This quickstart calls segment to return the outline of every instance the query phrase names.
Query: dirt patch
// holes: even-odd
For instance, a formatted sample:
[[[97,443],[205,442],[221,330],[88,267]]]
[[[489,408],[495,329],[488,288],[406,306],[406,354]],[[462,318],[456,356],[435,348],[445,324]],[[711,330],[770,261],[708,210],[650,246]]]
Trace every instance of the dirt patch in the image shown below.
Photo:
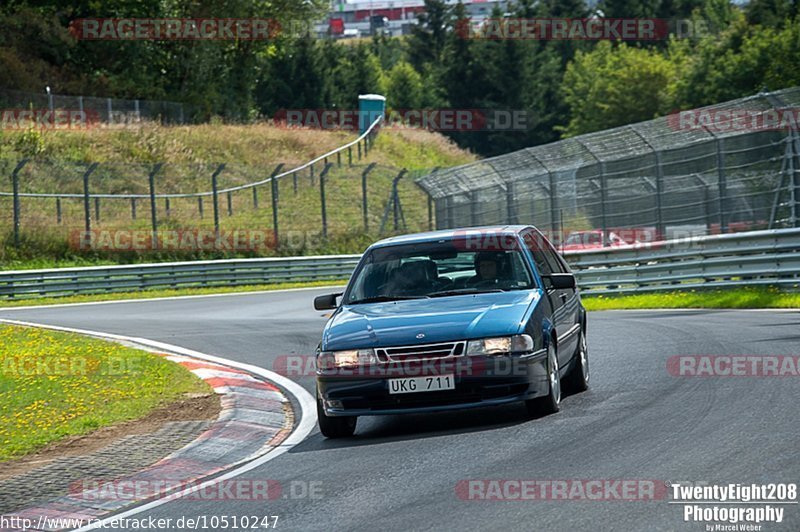
[[[102,448],[125,436],[137,434],[145,434],[155,432],[166,423],[176,421],[191,421],[212,420],[217,418],[221,409],[219,395],[210,393],[205,395],[189,394],[183,399],[155,409],[142,418],[102,428],[84,435],[70,437],[51,444],[35,452],[19,458],[0,463],[0,480],[12,477],[49,463],[62,457],[84,455]]]

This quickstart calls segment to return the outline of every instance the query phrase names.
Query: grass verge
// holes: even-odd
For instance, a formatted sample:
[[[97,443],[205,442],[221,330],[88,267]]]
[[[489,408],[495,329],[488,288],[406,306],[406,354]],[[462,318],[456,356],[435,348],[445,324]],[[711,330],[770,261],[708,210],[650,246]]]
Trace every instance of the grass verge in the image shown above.
[[[212,392],[207,384],[182,367],[159,356],[113,343],[78,335],[35,328],[0,325],[0,462],[24,455],[69,436],[85,434],[105,426],[142,417],[157,408],[185,398],[187,394],[208,394]]]
[[[0,308],[4,308],[75,303],[83,303],[103,301],[130,300],[169,297],[204,295],[236,293],[258,291],[268,291],[299,288],[307,288],[344,285],[346,281],[329,281],[321,281],[286,283],[279,283],[266,285],[226,286],[218,287],[151,290],[132,292],[93,294],[59,297],[53,297],[19,300],[0,300]]]
[[[668,292],[613,296],[594,296],[588,295],[581,297],[586,310],[651,309],[704,308],[729,309],[784,308],[800,308],[800,292],[783,292],[775,288],[736,288],[734,289],[706,290],[672,291]]]

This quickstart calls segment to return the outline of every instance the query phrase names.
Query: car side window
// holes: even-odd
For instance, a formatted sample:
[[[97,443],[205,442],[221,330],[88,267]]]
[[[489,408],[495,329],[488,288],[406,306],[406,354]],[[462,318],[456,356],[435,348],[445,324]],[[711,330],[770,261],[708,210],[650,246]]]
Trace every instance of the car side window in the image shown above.
[[[544,253],[542,245],[543,241],[540,236],[533,232],[530,232],[524,235],[524,241],[526,246],[532,255],[538,271],[542,277],[546,288],[550,288],[550,281],[546,277],[553,273],[553,270]]]
[[[557,273],[566,273],[567,271],[564,266],[557,253],[552,247],[549,243],[545,243],[544,248],[544,254],[547,261],[550,266],[552,272]]]

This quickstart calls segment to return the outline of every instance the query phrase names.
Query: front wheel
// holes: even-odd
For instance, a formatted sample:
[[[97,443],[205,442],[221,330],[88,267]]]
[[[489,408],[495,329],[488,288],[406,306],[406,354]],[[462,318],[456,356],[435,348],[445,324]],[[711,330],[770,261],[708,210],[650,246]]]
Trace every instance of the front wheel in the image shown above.
[[[556,349],[552,340],[549,345],[547,354],[548,358],[547,364],[548,378],[548,395],[525,401],[525,404],[529,414],[535,416],[542,416],[555,413],[560,410],[561,392],[561,388]]]
[[[357,421],[357,416],[339,417],[326,416],[321,399],[317,398],[317,407],[318,421],[321,433],[327,438],[339,438],[352,436],[355,432]]]
[[[567,390],[571,393],[579,393],[585,391],[589,388],[589,370],[588,351],[585,331],[581,330],[578,346],[573,366],[569,373],[565,378],[565,383]]]

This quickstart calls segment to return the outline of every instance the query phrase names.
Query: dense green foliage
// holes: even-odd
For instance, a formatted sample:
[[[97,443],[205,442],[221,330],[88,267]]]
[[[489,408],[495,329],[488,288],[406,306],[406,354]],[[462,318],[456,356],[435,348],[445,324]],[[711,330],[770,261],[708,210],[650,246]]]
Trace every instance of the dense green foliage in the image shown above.
[[[324,0],[109,0],[105,1],[13,0],[0,8],[0,68],[4,73],[2,88],[41,92],[45,84],[62,93],[180,101],[190,105],[197,120],[218,116],[233,122],[273,116],[281,109],[355,109],[359,93],[383,92],[389,97],[389,106],[397,109],[436,108],[521,110],[527,112],[527,131],[448,132],[460,145],[487,156],[649,118],[684,109],[748,95],[763,89],[775,90],[800,84],[800,23],[797,0],[753,0],[744,5],[723,0],[601,0],[593,12],[583,0],[516,0],[507,13],[495,12],[492,17],[646,17],[694,21],[692,35],[642,42],[507,40],[463,38],[468,23],[464,7],[439,0],[426,0],[427,10],[410,36],[401,38],[376,37],[355,42],[302,37],[296,21],[324,18]],[[68,30],[69,22],[80,17],[254,17],[278,19],[289,30],[270,41],[77,41]]]

